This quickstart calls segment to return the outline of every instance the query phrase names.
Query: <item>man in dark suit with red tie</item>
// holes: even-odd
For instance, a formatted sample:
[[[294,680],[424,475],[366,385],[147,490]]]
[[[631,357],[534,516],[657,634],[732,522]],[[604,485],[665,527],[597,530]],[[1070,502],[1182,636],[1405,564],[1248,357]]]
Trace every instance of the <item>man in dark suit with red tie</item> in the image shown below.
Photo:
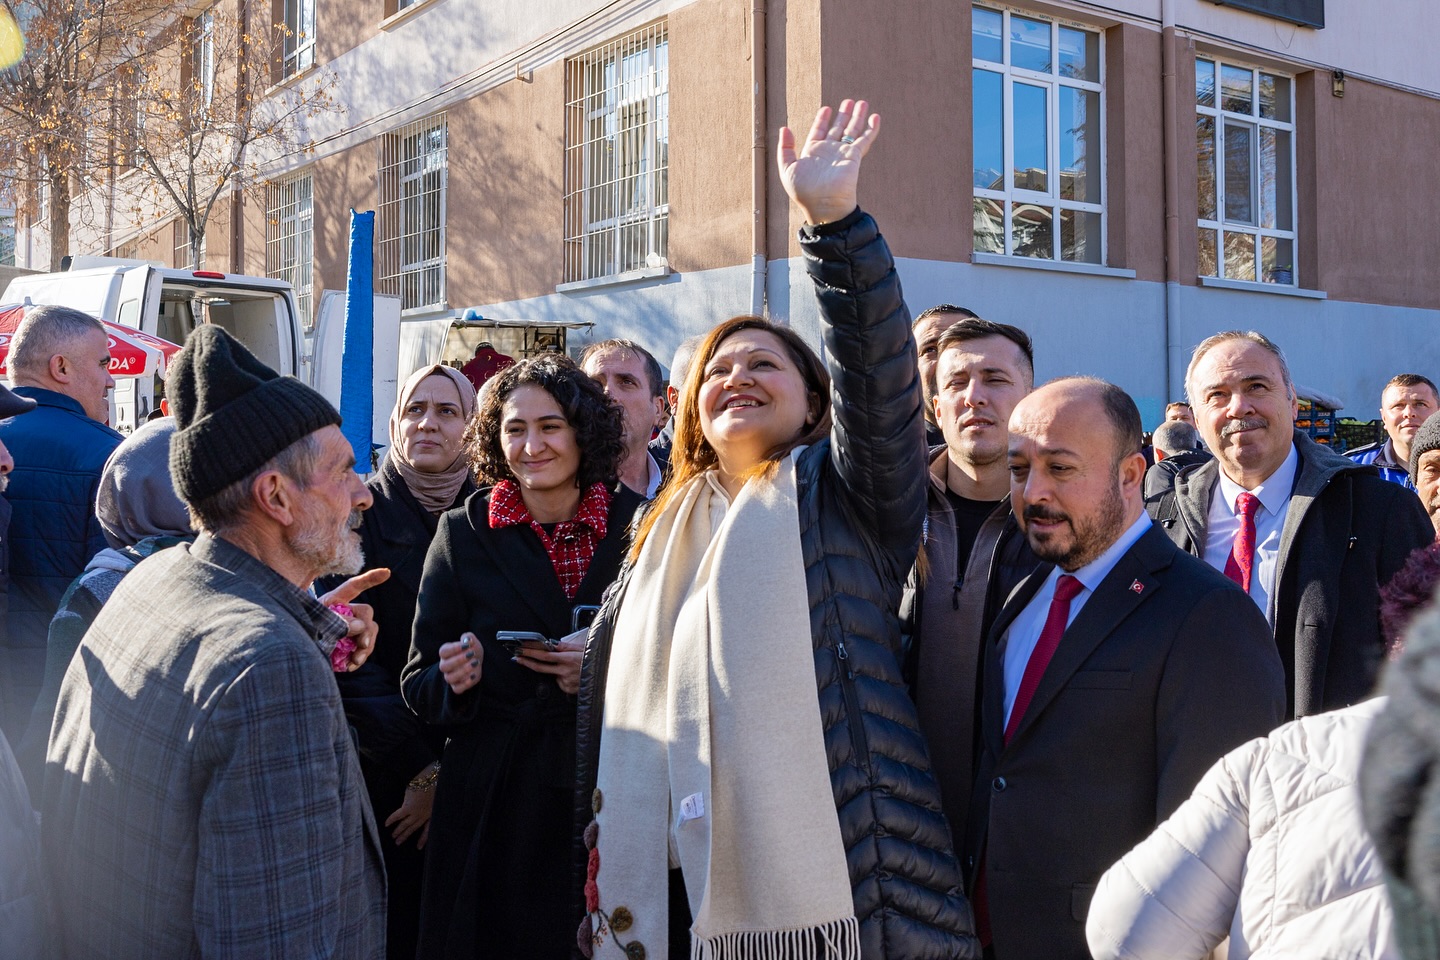
[[[1281,348],[1257,331],[1226,331],[1203,340],[1193,352],[1185,380],[1200,432],[1216,459],[1180,472],[1171,491],[1146,503],[1150,514],[1175,543],[1241,584],[1270,624],[1286,673],[1291,718],[1351,705],[1371,695],[1384,649],[1379,627],[1379,589],[1400,569],[1412,551],[1430,543],[1436,535],[1415,492],[1382,478],[1373,467],[1346,460],[1294,427],[1298,397]]]
[[[1021,401],[1010,418],[1011,502],[1032,549],[1045,562],[1014,591],[987,638],[982,714],[982,753],[965,843],[981,931],[997,960],[1082,960],[1089,957],[1084,930],[1090,898],[1099,875],[1180,805],[1209,766],[1233,746],[1267,732],[1282,720],[1285,707],[1284,672],[1263,615],[1232,581],[1176,547],[1143,512],[1140,415],[1130,397],[1114,385],[1085,377],[1050,382]]]

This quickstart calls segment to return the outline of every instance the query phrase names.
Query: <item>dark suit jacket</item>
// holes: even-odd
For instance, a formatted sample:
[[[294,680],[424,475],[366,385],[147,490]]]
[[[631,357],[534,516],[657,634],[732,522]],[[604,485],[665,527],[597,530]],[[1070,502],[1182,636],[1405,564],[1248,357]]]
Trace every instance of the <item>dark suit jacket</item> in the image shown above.
[[[1374,466],[1352,463],[1296,430],[1293,438],[1301,460],[1281,538],[1274,636],[1287,674],[1291,716],[1303,716],[1353,704],[1371,696],[1385,649],[1379,623],[1379,588],[1392,578],[1413,551],[1434,541],[1435,531],[1415,492],[1380,477]],[[1219,462],[1212,460],[1178,475],[1173,494],[1149,500],[1146,508],[1173,541],[1193,555],[1205,556],[1209,506],[1218,484]]]
[[[1009,746],[1003,744],[1003,659],[1006,630],[1054,568],[1045,563],[1019,586],[998,617],[987,640],[982,727],[983,744],[966,843],[972,864],[984,861],[993,940],[998,960],[1088,960],[1084,922],[1095,885],[1102,873],[1176,809],[1214,761],[1236,745],[1269,731],[1283,719],[1285,704],[1284,672],[1264,617],[1244,593],[1221,574],[1175,547],[1157,527],[1151,527],[1120,559],[1067,629]]]

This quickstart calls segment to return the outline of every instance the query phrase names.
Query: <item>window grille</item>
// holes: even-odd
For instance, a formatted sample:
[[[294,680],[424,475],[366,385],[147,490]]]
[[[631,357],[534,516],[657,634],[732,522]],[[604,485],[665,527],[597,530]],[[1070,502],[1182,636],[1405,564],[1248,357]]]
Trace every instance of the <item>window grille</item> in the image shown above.
[[[668,37],[665,23],[661,21],[567,62],[564,277],[567,282],[611,276],[667,265],[668,235]]]
[[[445,233],[448,154],[446,118],[442,115],[417,122],[382,138],[379,166],[380,207],[377,228],[377,291],[400,296],[402,310],[444,305],[446,297],[446,253]]]
[[[286,281],[292,286],[301,320],[308,333],[313,327],[313,182],[311,175],[307,174],[269,185],[267,191],[266,275]]]

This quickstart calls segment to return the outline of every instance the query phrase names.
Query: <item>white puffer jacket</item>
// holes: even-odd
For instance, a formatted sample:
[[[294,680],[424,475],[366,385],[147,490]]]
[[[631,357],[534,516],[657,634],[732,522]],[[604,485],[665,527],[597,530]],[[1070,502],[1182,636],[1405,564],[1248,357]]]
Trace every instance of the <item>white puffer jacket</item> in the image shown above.
[[[1093,899],[1087,922],[1087,940],[1095,960],[1199,960],[1229,935],[1229,960],[1289,958],[1308,960],[1365,960],[1400,957],[1391,933],[1392,916],[1377,855],[1361,820],[1356,784],[1367,728],[1384,703],[1380,698],[1338,711],[1304,718],[1280,727],[1268,737],[1248,742],[1217,761],[1174,815],[1103,875]]]

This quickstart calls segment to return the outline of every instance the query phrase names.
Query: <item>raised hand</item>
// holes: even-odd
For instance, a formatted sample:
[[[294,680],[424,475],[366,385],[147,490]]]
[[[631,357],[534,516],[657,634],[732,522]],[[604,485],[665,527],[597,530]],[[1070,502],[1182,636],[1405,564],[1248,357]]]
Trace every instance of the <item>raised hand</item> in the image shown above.
[[[384,583],[389,579],[391,572],[388,568],[373,568],[343,582],[319,599],[320,603],[328,607],[332,604],[347,604],[351,610],[351,616],[348,620],[348,636],[356,642],[356,649],[348,655],[346,666],[348,673],[357,670],[373,652],[378,633],[378,627],[374,620],[373,607],[367,604],[354,602],[355,598],[367,590]]]
[[[788,195],[803,211],[809,224],[822,224],[842,219],[856,209],[860,162],[875,141],[880,128],[880,115],[869,113],[868,102],[847,100],[841,102],[838,113],[826,105],[820,108],[804,143],[797,152],[794,132],[787,127],[780,129],[777,156],[781,181]]]

